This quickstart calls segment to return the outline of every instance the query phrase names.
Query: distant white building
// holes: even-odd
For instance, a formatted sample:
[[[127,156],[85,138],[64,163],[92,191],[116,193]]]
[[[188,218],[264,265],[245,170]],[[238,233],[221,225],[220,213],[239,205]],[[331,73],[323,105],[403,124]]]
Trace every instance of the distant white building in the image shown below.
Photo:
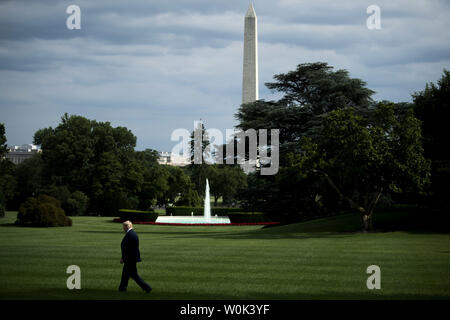
[[[181,166],[185,166],[190,164],[190,159],[179,155],[168,152],[159,152],[159,156],[158,163],[164,165]]]
[[[32,157],[32,156],[41,151],[36,145],[30,144],[23,144],[25,145],[17,146],[10,146],[8,151],[5,157],[15,164],[19,164],[23,162],[25,160]]]

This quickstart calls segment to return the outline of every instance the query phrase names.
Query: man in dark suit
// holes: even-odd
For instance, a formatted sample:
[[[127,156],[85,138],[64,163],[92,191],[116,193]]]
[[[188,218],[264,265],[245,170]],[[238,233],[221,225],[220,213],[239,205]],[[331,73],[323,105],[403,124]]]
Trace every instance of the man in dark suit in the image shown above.
[[[123,269],[119,291],[126,291],[128,284],[130,276],[147,294],[153,289],[137,274],[137,268],[136,264],[141,261],[139,249],[139,240],[136,232],[133,230],[131,221],[124,221],[123,224],[123,229],[126,234],[125,235],[121,243],[121,247],[122,257],[120,261],[121,264],[124,264]]]

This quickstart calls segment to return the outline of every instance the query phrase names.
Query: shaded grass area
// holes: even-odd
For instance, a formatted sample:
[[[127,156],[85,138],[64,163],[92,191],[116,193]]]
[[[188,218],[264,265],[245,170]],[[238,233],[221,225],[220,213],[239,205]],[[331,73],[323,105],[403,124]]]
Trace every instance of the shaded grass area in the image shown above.
[[[253,299],[450,299],[450,235],[413,229],[396,232],[358,233],[359,219],[357,214],[342,215],[295,224],[268,228],[249,226],[225,227],[134,225],[139,236],[142,262],[138,264],[139,273],[153,288],[152,294],[145,295],[131,279],[128,293],[117,292],[122,267],[119,263],[120,255],[120,242],[123,236],[120,224],[113,223],[111,217],[73,217],[73,226],[61,228],[27,228],[14,226],[16,212],[7,212],[7,217],[0,219],[0,299]],[[377,213],[375,224],[385,231],[409,217],[407,211]],[[381,267],[381,290],[371,291],[366,288],[366,268],[373,263]],[[68,290],[66,268],[74,264],[81,267],[81,290]]]

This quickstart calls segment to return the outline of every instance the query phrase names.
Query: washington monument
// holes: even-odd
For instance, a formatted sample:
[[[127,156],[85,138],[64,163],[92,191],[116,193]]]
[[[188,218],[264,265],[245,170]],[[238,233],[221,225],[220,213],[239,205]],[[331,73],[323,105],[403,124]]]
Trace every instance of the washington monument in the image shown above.
[[[250,4],[245,16],[244,35],[243,67],[242,101],[243,105],[245,103],[253,102],[258,99],[258,49],[257,26],[257,18],[252,4]]]

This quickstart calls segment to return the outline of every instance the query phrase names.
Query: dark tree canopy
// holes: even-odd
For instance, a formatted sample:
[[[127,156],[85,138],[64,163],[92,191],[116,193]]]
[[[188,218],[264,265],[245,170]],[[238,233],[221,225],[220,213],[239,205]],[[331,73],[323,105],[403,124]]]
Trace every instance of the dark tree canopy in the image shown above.
[[[330,111],[346,107],[353,107],[362,113],[374,104],[371,96],[374,92],[366,87],[366,83],[359,79],[350,78],[347,70],[339,70],[335,71],[327,63],[318,62],[301,64],[297,66],[296,70],[274,76],[275,82],[265,83],[268,88],[283,95],[279,101],[267,101],[261,100],[241,105],[235,117],[239,121],[238,128],[244,130],[251,128],[256,129],[280,129],[280,152],[294,151],[301,137],[306,136],[317,137],[320,133],[320,129],[323,116]]]
[[[0,159],[2,159],[6,154],[8,150],[6,143],[7,140],[6,136],[5,127],[3,123],[0,123]]]
[[[6,141],[7,143],[6,133],[4,124],[0,123],[0,209],[3,213],[4,206],[6,206],[7,202],[11,200],[14,196],[17,182],[14,171],[14,166],[12,162],[5,158],[8,151]]]
[[[430,159],[432,164],[431,177],[431,197],[429,197],[429,207],[446,213],[450,208],[449,200],[450,198],[450,152],[448,140],[448,119],[450,119],[450,71],[444,69],[443,75],[437,84],[431,83],[426,85],[425,89],[413,94],[414,104],[416,116],[422,121],[422,128],[424,139],[424,148],[426,157]]]
[[[46,165],[45,172],[47,178],[52,177],[59,180],[58,183],[69,185],[75,189],[91,184],[101,183],[100,179],[107,179],[103,183],[114,184],[115,178],[113,174],[109,177],[108,167],[116,168],[125,162],[133,153],[136,141],[136,137],[128,129],[120,127],[114,128],[108,122],[102,123],[79,116],[65,114],[61,119],[61,123],[55,128],[40,129],[35,133],[34,140],[35,144],[41,145],[43,159]]]
[[[440,160],[449,162],[450,158],[450,151],[448,147],[448,125],[447,123],[450,118],[450,71],[444,69],[444,73],[441,78],[437,83],[437,85],[433,83],[427,84],[424,90],[414,93],[413,96],[415,107],[415,113],[418,119],[422,120],[422,127],[424,139],[424,145],[426,156],[437,161]]]
[[[136,138],[126,127],[112,127],[109,122],[99,122],[79,116],[65,114],[56,128],[39,129],[35,134],[34,143],[41,145],[42,154],[26,161],[17,167],[19,186],[19,204],[27,197],[39,194],[53,195],[71,215],[85,214],[116,215],[119,208],[147,210],[155,205],[164,205],[184,199],[189,202],[195,202],[195,195],[189,176],[181,169],[160,165],[158,161],[159,156],[157,151],[149,149],[135,152]]]
[[[288,105],[292,104],[305,109],[316,115],[325,113],[337,108],[348,107],[368,107],[372,101],[370,97],[375,92],[365,87],[366,83],[359,79],[350,78],[347,70],[339,70],[333,71],[333,67],[323,62],[318,62],[314,63],[309,63],[299,64],[295,70],[284,74],[278,74],[274,76],[275,82],[266,83],[267,88],[285,94],[279,102]]]
[[[237,165],[218,165],[216,164],[209,167],[209,179],[210,183],[211,193],[214,197],[216,206],[219,198],[222,197],[224,205],[232,205],[236,200],[238,193],[242,192],[247,186],[247,177],[241,167]]]
[[[283,96],[277,101],[258,101],[241,105],[236,116],[239,129],[280,129],[280,171],[276,177],[249,176],[249,187],[242,195],[244,203],[253,208],[277,214],[281,219],[289,222],[331,213],[350,207],[360,212],[368,227],[374,209],[383,193],[421,190],[428,181],[429,164],[423,156],[422,139],[419,121],[415,118],[409,103],[374,102],[371,97],[374,92],[366,87],[366,83],[362,80],[351,78],[346,70],[335,70],[325,62],[299,64],[295,70],[274,76],[274,81],[265,85]]]
[[[35,133],[34,142],[42,147],[42,158],[44,163],[43,176],[45,184],[65,185],[69,186],[71,192],[80,190],[91,199],[91,206],[94,211],[104,214],[123,204],[127,204],[125,200],[131,194],[138,190],[143,178],[138,174],[139,168],[133,157],[136,138],[128,129],[121,127],[113,128],[109,122],[99,122],[79,116],[65,114],[61,119],[61,123],[55,128],[40,129]]]
[[[394,104],[380,104],[373,111],[373,117],[369,120],[357,115],[353,108],[347,108],[335,110],[329,113],[324,120],[322,133],[320,139],[314,144],[310,138],[301,139],[302,153],[289,155],[290,165],[286,170],[290,179],[299,174],[299,181],[311,174],[324,181],[331,189],[335,191],[341,201],[347,202],[350,207],[360,213],[365,231],[370,229],[373,212],[383,192],[390,191],[398,192],[409,191],[420,191],[429,181],[429,162],[423,157],[423,150],[420,123],[414,116],[412,110],[404,115],[396,115]]]

